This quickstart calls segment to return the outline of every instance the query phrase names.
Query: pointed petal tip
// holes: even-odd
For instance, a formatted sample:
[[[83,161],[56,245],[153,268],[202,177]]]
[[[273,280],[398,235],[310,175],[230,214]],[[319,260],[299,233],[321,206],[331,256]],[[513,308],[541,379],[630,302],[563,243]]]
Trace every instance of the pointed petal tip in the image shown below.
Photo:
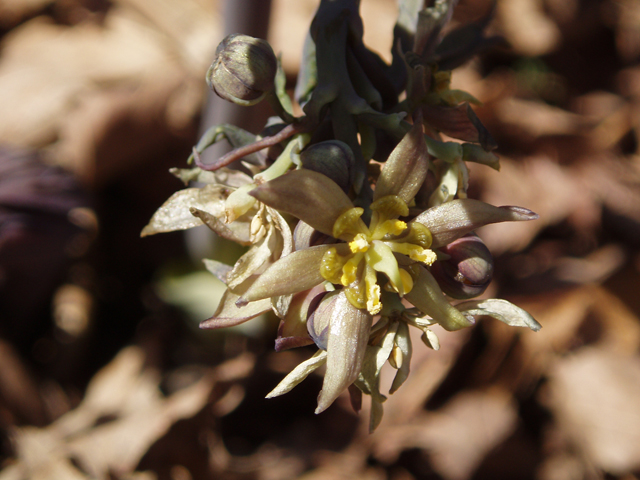
[[[513,206],[503,206],[499,208],[507,210],[513,214],[513,220],[518,221],[526,221],[535,220],[539,218],[538,214],[528,209],[523,207]]]
[[[241,308],[245,306],[250,302],[241,296],[235,303],[235,305],[239,308]]]
[[[340,395],[344,389],[342,388],[336,388],[332,385],[328,385],[328,389],[326,385],[319,393],[317,403],[317,407],[314,412],[315,414],[319,414],[323,412],[331,406],[334,402]]]
[[[200,321],[199,328],[202,329],[208,329],[212,328],[210,320],[212,319],[208,319],[201,322]]]
[[[200,322],[199,327],[201,329],[213,329],[220,328],[220,326],[218,325],[215,317],[211,317],[211,318],[204,320]]]
[[[527,326],[533,331],[536,332],[540,331],[542,327],[542,325],[534,319],[532,317],[532,321],[529,322]]]
[[[326,403],[326,402],[321,405],[319,400],[318,406],[317,407],[314,412],[316,415],[321,413],[325,411],[331,404],[332,403]]]

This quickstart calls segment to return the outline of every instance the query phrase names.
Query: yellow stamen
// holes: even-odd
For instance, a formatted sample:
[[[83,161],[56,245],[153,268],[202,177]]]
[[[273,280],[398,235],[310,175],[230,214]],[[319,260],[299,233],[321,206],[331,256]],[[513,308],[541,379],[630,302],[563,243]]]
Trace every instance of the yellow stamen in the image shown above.
[[[380,301],[380,288],[377,282],[377,278],[375,270],[368,265],[366,265],[365,281],[366,289],[366,296],[367,300],[366,302],[367,310],[373,315],[379,313],[382,308],[382,304]]]
[[[354,240],[349,243],[349,247],[353,253],[362,252],[366,252],[369,247],[369,242],[367,238],[361,232],[355,236]]]
[[[412,260],[424,263],[427,265],[431,265],[437,258],[436,254],[432,250],[423,248],[419,245],[395,241],[384,242],[392,251],[409,256]]]
[[[393,291],[402,296],[411,291],[414,284],[412,275],[405,269],[410,267],[400,268],[394,252],[405,255],[415,261],[430,265],[436,260],[436,254],[428,248],[432,242],[432,236],[427,227],[416,222],[408,224],[397,218],[409,215],[408,206],[404,200],[394,195],[388,195],[379,199],[371,205],[372,215],[371,224],[368,228],[362,220],[363,209],[358,207],[351,208],[338,217],[333,227],[333,236],[347,241],[350,251],[347,255],[339,255],[336,248],[329,249],[322,258],[321,267],[321,276],[331,283],[343,285],[348,300],[356,308],[365,309],[372,315],[378,314],[382,309],[380,286],[377,281],[378,273],[384,274],[388,281],[384,285],[385,290]]]
[[[386,235],[391,235],[395,236],[399,235],[406,230],[407,226],[405,222],[398,220],[388,220],[377,224],[372,235],[373,240],[377,240],[382,239]]]
[[[421,250],[417,250],[409,255],[411,259],[421,262],[427,265],[432,265],[436,261],[437,257],[436,253],[429,249],[424,249],[417,247]]]

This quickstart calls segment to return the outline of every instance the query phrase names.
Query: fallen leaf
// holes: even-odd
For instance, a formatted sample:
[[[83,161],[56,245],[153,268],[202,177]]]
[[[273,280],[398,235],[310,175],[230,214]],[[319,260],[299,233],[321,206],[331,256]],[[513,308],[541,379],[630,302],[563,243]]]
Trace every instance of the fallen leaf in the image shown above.
[[[589,347],[565,358],[559,359],[552,371],[549,385],[550,393],[549,405],[558,423],[577,447],[581,450],[583,456],[600,468],[614,475],[621,475],[640,468],[640,358],[636,355],[629,356],[594,347]]]

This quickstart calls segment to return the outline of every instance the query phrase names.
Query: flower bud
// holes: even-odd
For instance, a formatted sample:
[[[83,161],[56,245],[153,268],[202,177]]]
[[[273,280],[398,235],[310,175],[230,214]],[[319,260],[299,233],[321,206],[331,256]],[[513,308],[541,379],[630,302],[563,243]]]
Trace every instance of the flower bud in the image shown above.
[[[314,228],[302,221],[299,221],[294,230],[293,237],[295,250],[300,250],[323,244],[335,243],[335,239],[316,230]]]
[[[479,237],[470,235],[458,239],[440,250],[451,257],[446,260],[436,261],[431,267],[431,272],[444,292],[451,297],[458,299],[467,299],[475,297],[481,294],[485,291],[492,279],[493,269],[493,259],[491,253]]]
[[[253,105],[262,100],[267,92],[273,90],[275,77],[277,70],[277,60],[271,47],[267,41],[242,34],[233,34],[226,37],[219,45],[216,51],[216,58],[206,74],[207,85],[220,97],[233,103],[245,106]]]
[[[352,169],[355,161],[354,156],[349,146],[343,142],[338,140],[328,140],[312,145],[299,154],[301,161],[304,168],[321,173],[330,178],[342,188],[347,194],[350,186],[350,172]]]

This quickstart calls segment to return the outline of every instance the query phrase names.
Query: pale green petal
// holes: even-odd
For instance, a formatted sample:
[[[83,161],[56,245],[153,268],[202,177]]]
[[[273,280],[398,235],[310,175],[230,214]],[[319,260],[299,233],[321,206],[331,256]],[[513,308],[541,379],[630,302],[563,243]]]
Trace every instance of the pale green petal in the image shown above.
[[[387,159],[376,184],[373,201],[388,195],[395,195],[401,198],[407,205],[413,199],[425,180],[429,166],[429,158],[421,124],[415,124],[413,128],[406,134]]]
[[[462,144],[463,155],[462,159],[466,162],[473,162],[486,165],[498,171],[500,170],[500,165],[498,156],[491,152],[485,151],[480,145],[467,143]]]
[[[502,299],[487,299],[483,300],[477,300],[467,301],[457,305],[457,308],[462,312],[472,315],[486,315],[497,319],[511,326],[522,327],[527,327],[534,331],[539,331],[542,327],[529,313],[506,300]]]
[[[251,276],[260,272],[271,262],[277,259],[279,255],[280,251],[274,251],[274,247],[279,243],[278,233],[274,226],[270,225],[266,236],[259,242],[248,250],[245,254],[240,257],[227,277],[227,284],[229,288],[235,291],[236,287]]]
[[[309,289],[325,281],[320,273],[320,264],[323,256],[332,246],[326,245],[319,246],[293,252],[274,263],[262,274],[252,287],[243,296],[240,303],[254,301],[259,299],[282,295],[292,294]]]
[[[271,392],[267,394],[266,398],[273,398],[287,393],[304,380],[308,375],[327,362],[327,352],[319,349],[311,358],[301,363],[290,372]]]
[[[219,218],[195,207],[191,207],[190,211],[193,216],[201,220],[205,225],[222,238],[235,242],[241,245],[247,246],[251,244],[249,233],[249,224],[246,222],[235,222],[231,224],[226,224]]]
[[[457,161],[453,161],[452,163],[447,163],[443,164],[444,170],[442,174],[440,183],[431,196],[429,200],[429,205],[435,206],[452,201],[458,191],[459,183],[459,166]]]
[[[456,142],[444,142],[433,139],[425,135],[425,141],[427,145],[427,149],[429,154],[446,162],[451,163],[462,157],[463,153],[461,145]]]
[[[405,298],[425,314],[430,316],[445,329],[451,331],[458,330],[473,325],[472,321],[468,319],[447,301],[437,282],[431,273],[425,267],[418,267],[419,271],[418,277],[414,282],[413,289],[405,295]]]
[[[241,324],[256,317],[261,314],[271,310],[271,303],[269,299],[260,300],[255,302],[252,302],[241,308],[236,307],[236,303],[239,295],[227,289],[223,295],[216,311],[212,317],[200,323],[200,328],[206,329],[221,328],[229,327]]]
[[[226,187],[218,185],[207,185],[202,188],[187,188],[174,193],[153,215],[149,223],[141,232],[142,236],[187,229],[204,224],[200,219],[192,215],[190,208],[194,207],[216,216],[221,216],[226,198],[225,191]]]
[[[324,175],[310,170],[303,169],[290,172],[263,184],[250,192],[256,199],[277,210],[288,213],[307,223],[319,231],[331,236],[333,232],[333,226],[338,217],[347,210],[354,207],[352,202],[337,184]]]
[[[403,285],[397,261],[391,249],[386,245],[381,242],[373,242],[366,254],[367,264],[377,271],[385,274],[389,279],[393,285],[401,291],[403,290]]]
[[[256,201],[249,193],[253,188],[253,184],[249,184],[241,187],[232,192],[228,197],[225,203],[225,223],[231,223],[246,213],[255,205]]]
[[[335,303],[335,308],[330,321],[327,350],[327,366],[322,388],[318,400],[318,405],[315,413],[320,413],[330,406],[339,395],[345,390],[358,378],[366,350],[373,317],[365,310],[358,309],[352,306],[345,294],[341,293]]]

